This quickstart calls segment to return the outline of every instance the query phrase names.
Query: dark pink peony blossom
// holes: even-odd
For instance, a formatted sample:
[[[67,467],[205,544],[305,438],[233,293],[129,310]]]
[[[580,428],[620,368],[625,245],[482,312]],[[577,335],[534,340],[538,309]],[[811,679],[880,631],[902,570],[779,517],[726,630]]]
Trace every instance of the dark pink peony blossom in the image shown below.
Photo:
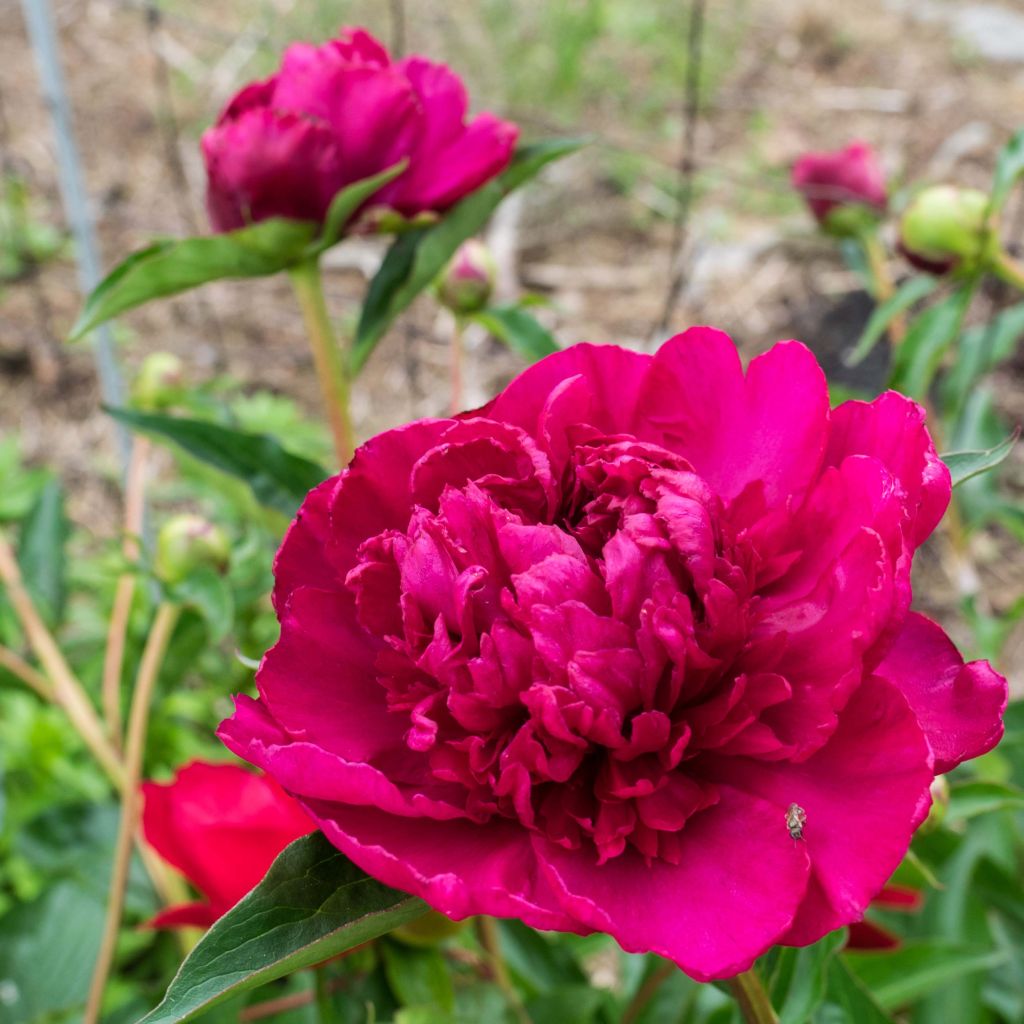
[[[273,216],[321,221],[338,190],[409,158],[408,169],[372,199],[409,217],[425,211],[442,211],[498,174],[509,163],[519,130],[485,112],[467,123],[468,99],[462,82],[448,67],[414,56],[393,63],[386,49],[363,29],[349,29],[321,47],[297,42],[286,50],[280,70],[269,79],[246,86],[228,103],[215,126],[206,132],[201,143],[208,176],[207,206],[215,230],[226,231]]]
[[[792,169],[792,185],[801,193],[818,222],[823,224],[835,210],[851,206],[865,206],[881,212],[887,208],[887,195],[885,178],[874,151],[867,143],[856,141],[839,151],[806,153],[797,160]]]
[[[170,784],[143,783],[144,810],[141,824],[147,842],[165,860],[182,873],[205,896],[205,901],[167,908],[150,921],[151,927],[210,926],[259,883],[278,854],[293,840],[314,830],[315,826],[301,808],[273,780],[235,764],[213,764],[195,761],[180,769]]]
[[[455,918],[479,913],[517,917],[536,928],[610,932],[627,950],[660,952],[700,979],[734,975],[774,943],[805,944],[860,917],[893,872],[927,811],[933,774],[990,749],[999,737],[1007,685],[985,662],[966,665],[938,625],[911,613],[910,559],[940,519],[950,496],[949,473],[935,454],[920,407],[896,393],[830,410],[823,373],[805,346],[784,342],[752,362],[746,374],[727,335],[696,327],[647,356],[611,346],[579,345],[533,365],[487,407],[454,420],[422,421],[382,434],[361,447],[347,471],[311,492],[278,553],[275,599],[283,634],[258,671],[259,701],[243,697],[219,734],[233,751],[265,769],[299,800],[335,844],[365,870]],[[806,811],[803,839],[792,838],[786,816],[792,803]]]
[[[889,950],[897,948],[902,944],[899,936],[871,920],[865,919],[850,924],[847,944],[847,948],[857,950]],[[904,913],[913,913],[922,909],[923,897],[920,891],[912,888],[890,884],[886,886],[872,902],[871,907]]]

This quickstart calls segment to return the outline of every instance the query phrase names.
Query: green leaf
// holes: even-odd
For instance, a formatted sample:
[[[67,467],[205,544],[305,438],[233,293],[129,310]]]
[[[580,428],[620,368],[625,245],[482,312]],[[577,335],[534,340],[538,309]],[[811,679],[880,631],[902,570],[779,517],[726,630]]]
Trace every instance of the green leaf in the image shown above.
[[[173,295],[216,279],[257,277],[275,273],[300,260],[316,235],[317,224],[274,217],[229,233],[178,240],[161,240],[130,256],[115,268],[88,297],[84,308],[71,332],[69,340],[76,340],[112,317],[157,298]]]
[[[500,933],[503,958],[518,982],[531,994],[549,991],[561,985],[586,981],[587,977],[566,945],[515,920],[499,920],[498,925]]]
[[[66,597],[66,569],[65,546],[70,531],[64,508],[64,492],[58,481],[52,478],[46,482],[22,524],[19,539],[17,557],[27,587],[37,603],[44,621],[50,626],[58,624],[63,616]]]
[[[773,1004],[777,1010],[780,1024],[804,1024],[825,999],[828,964],[842,947],[846,938],[846,931],[840,928],[813,945],[805,948],[779,947],[769,980],[769,993]]]
[[[532,1024],[565,1024],[570,1021],[574,1024],[592,1024],[600,1010],[608,1003],[609,997],[607,991],[588,985],[577,984],[564,986],[531,999],[526,1005],[526,1016]]]
[[[229,583],[225,577],[210,567],[204,566],[192,572],[173,587],[175,600],[196,609],[208,627],[210,643],[217,644],[229,634],[234,622],[234,601]]]
[[[850,971],[842,957],[836,956],[829,962],[825,1002],[813,1019],[816,1024],[892,1024],[892,1020],[877,1003],[872,995]]]
[[[902,283],[892,296],[875,308],[861,336],[854,347],[844,358],[844,363],[848,366],[856,366],[867,357],[881,338],[894,318],[934,291],[938,284],[937,279],[924,275],[917,275]]]
[[[435,1007],[450,1014],[454,1008],[455,994],[451,976],[444,958],[436,948],[413,948],[394,942],[382,943],[381,952],[389,984],[403,1006],[414,1007]]]
[[[966,976],[991,969],[1005,962],[1005,953],[989,949],[966,949],[959,945],[937,940],[908,942],[899,949],[876,952],[848,952],[843,956],[851,971],[885,1010],[893,1010],[912,1002],[942,985]]]
[[[357,869],[318,832],[294,841],[279,855],[260,884],[210,928],[183,963],[161,1003],[139,1024],[174,1024],[192,1020],[225,999],[334,956],[381,935],[428,909],[420,900],[384,886]]]
[[[392,246],[370,286],[361,314],[351,355],[351,370],[354,375],[358,373],[395,318],[408,307],[417,296],[431,284],[462,242],[480,231],[503,198],[534,176],[547,164],[578,149],[584,140],[552,140],[529,146],[521,147],[504,173],[458,203],[435,225],[400,236]]]
[[[260,503],[291,517],[309,491],[329,475],[324,468],[287,451],[273,438],[267,435],[245,433],[217,424],[204,421],[107,407],[106,411],[116,419],[134,429],[175,444],[197,459],[247,483]]]
[[[1001,463],[1008,457],[1020,436],[1019,427],[1001,443],[989,449],[978,451],[966,451],[946,453],[940,457],[949,469],[954,487],[992,469]]]
[[[947,816],[949,820],[964,820],[995,811],[1002,810],[1024,810],[1024,791],[1016,787],[993,782],[972,781],[953,785],[950,790],[950,798]]]
[[[890,386],[912,397],[920,399],[925,397],[944,354],[956,340],[977,284],[976,278],[964,283],[943,300],[930,307],[913,320],[902,343],[895,351]]]
[[[988,323],[971,327],[964,331],[958,344],[956,358],[940,385],[943,404],[948,416],[954,417],[960,413],[974,384],[982,375],[1013,355],[1020,340],[1024,335],[1024,303],[1019,303],[1003,310]]]
[[[472,315],[471,319],[480,324],[492,334],[530,362],[534,362],[560,350],[552,335],[529,313],[518,305],[491,307]]]
[[[992,214],[998,214],[1005,204],[1017,180],[1024,172],[1024,128],[1013,135],[998,153],[994,179],[990,199],[989,209]]]
[[[323,231],[312,247],[311,255],[318,254],[333,246],[340,238],[351,217],[363,203],[382,187],[402,173],[408,165],[408,159],[404,158],[393,166],[375,175],[350,185],[335,195],[328,210],[324,223]]]

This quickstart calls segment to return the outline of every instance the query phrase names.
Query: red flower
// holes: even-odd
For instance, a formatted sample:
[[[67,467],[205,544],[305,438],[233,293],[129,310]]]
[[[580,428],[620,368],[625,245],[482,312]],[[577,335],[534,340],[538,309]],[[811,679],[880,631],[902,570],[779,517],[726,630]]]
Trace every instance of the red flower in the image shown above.
[[[803,945],[859,918],[898,865],[929,806],[933,775],[993,747],[1001,734],[1007,683],[983,661],[967,665],[938,625],[910,612],[912,554],[936,526],[950,498],[950,474],[935,453],[920,406],[895,393],[830,409],[824,375],[800,343],[781,343],[743,369],[733,342],[719,331],[696,327],[648,356],[612,346],[579,345],[534,364],[484,408],[454,419],[416,422],[369,440],[344,473],[311,491],[277,555],[275,601],[283,632],[256,675],[261,699],[242,698],[219,734],[233,751],[275,775],[355,864],[456,919],[482,913],[519,918],[538,928],[609,932],[629,951],[657,951],[701,979],[736,974],[774,943]]]
[[[887,205],[886,182],[875,153],[867,143],[857,141],[838,151],[806,153],[797,160],[792,171],[792,185],[801,193],[818,222],[824,225],[833,211],[850,206],[866,206],[883,212]]]
[[[143,783],[144,806],[142,825],[146,840],[160,856],[178,870],[206,897],[206,901],[165,909],[152,920],[152,927],[195,925],[208,927],[260,882],[275,858],[291,841],[316,829],[314,823],[274,780],[233,764],[212,764],[196,761],[182,768],[169,784]]]
[[[468,100],[461,80],[446,66],[415,56],[393,63],[384,46],[362,29],[345,29],[338,38],[318,47],[299,42],[286,50],[280,70],[269,79],[246,86],[228,103],[215,126],[206,132],[201,143],[208,176],[207,206],[215,230],[226,231],[273,216],[321,222],[335,194],[346,186],[380,172],[408,157],[408,169],[372,199],[409,216],[425,211],[443,211],[500,172],[509,162],[519,129],[485,113],[466,123]]]
[[[894,949],[902,945],[899,937],[881,926],[869,920],[865,919],[850,924],[848,934],[847,949],[872,950]],[[905,886],[887,885],[871,903],[872,907],[908,913],[916,912],[921,908],[923,901],[922,894],[917,890]]]

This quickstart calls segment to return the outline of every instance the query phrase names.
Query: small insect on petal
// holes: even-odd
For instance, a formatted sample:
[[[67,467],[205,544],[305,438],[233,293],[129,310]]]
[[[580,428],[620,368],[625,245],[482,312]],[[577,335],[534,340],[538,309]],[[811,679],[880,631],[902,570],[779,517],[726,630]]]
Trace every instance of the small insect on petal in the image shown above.
[[[806,823],[807,817],[805,810],[796,803],[791,803],[788,808],[786,814],[786,824],[792,839],[797,840],[803,840],[803,829]]]

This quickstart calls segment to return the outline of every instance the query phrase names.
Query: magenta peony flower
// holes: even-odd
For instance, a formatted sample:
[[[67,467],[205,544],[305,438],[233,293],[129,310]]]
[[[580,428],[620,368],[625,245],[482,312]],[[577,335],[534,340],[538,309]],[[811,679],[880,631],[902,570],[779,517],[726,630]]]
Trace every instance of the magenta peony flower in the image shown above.
[[[820,224],[826,224],[833,212],[848,207],[868,207],[883,213],[887,205],[887,198],[885,177],[872,148],[867,143],[856,141],[839,151],[806,153],[797,160],[792,169],[792,184],[803,196],[813,214]]]
[[[707,327],[671,339],[654,357],[611,346],[578,345],[530,367],[487,407],[454,420],[421,421],[380,435],[361,447],[347,471],[311,492],[276,557],[276,601],[283,634],[258,671],[259,701],[242,696],[219,734],[233,751],[265,769],[298,799],[334,844],[365,870],[455,918],[478,913],[516,917],[537,928],[609,932],[629,951],[657,951],[700,980],[736,974],[774,943],[802,945],[856,919],[884,886],[927,812],[933,775],[993,747],[1001,734],[1006,682],[983,661],[966,665],[939,626],[909,611],[911,555],[935,527],[950,497],[950,479],[924,427],[922,408],[896,393],[830,410],[824,377],[808,349],[786,342],[753,361],[745,377],[731,339]]]
[[[208,176],[207,206],[215,230],[226,231],[273,216],[322,221],[336,193],[350,184],[385,170],[406,157],[410,167],[372,199],[405,215],[444,210],[503,170],[510,160],[519,129],[484,112],[467,124],[467,95],[460,79],[447,67],[415,56],[393,63],[386,49],[364,30],[349,28],[325,45],[293,44],[285,53],[280,71],[269,79],[246,86],[228,103],[215,126],[206,132],[201,143]]]

